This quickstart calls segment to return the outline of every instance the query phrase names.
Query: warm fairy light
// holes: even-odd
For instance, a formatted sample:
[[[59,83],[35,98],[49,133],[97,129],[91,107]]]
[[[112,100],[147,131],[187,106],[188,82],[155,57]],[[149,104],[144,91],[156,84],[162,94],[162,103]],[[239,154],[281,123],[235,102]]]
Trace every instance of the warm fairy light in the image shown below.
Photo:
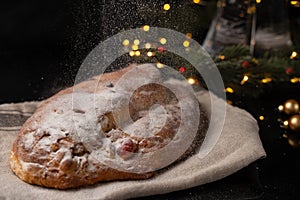
[[[127,39],[125,39],[122,44],[125,46],[128,46],[129,44],[129,40]]]
[[[167,42],[166,38],[160,38],[160,43],[162,44],[166,44]]]
[[[259,118],[261,121],[265,119],[264,116],[259,116]]]
[[[234,93],[234,90],[232,88],[228,87],[224,90],[229,93]]]
[[[283,105],[279,105],[278,108],[279,111],[283,111],[284,107]]]
[[[151,44],[150,43],[146,43],[145,46],[145,48],[149,49],[150,47],[151,49]]]
[[[256,8],[254,4],[253,6],[248,7],[247,12],[248,14],[252,14],[256,12]]]
[[[148,31],[150,30],[150,26],[148,25],[144,25],[143,28],[143,30],[147,32]]]
[[[132,50],[138,50],[138,45],[132,45]]]
[[[147,56],[151,57],[152,56],[155,54],[152,52],[147,52]]]
[[[141,55],[140,51],[136,51],[135,54],[135,56],[140,56]]]
[[[190,85],[192,85],[196,84],[196,80],[193,78],[188,78],[187,81]]]
[[[163,9],[167,11],[170,10],[170,6],[171,8],[170,4],[164,4]]]
[[[261,115],[260,117],[259,115],[259,118],[261,121],[265,119],[265,117]]]
[[[129,54],[130,56],[134,56],[135,54],[135,52],[134,51],[130,51]]]
[[[272,78],[265,78],[260,81],[263,83],[268,83],[272,81]]]
[[[297,6],[298,2],[297,0],[292,0],[290,3],[290,4],[295,6],[296,4]]]
[[[288,124],[288,120],[285,120],[283,123],[284,126],[288,126],[289,122]]]
[[[241,81],[240,84],[242,85],[246,83],[249,79],[249,78],[246,74]]]
[[[184,48],[185,47],[189,47],[190,43],[189,41],[185,40],[183,43]]]
[[[194,3],[199,4],[201,1],[202,0],[193,0]]]
[[[297,57],[298,53],[297,55],[297,52],[293,51],[290,57],[290,59],[295,59],[293,58]]]
[[[136,40],[135,39],[133,43],[135,44],[133,45],[139,45],[140,43],[141,42],[137,39]]]
[[[220,55],[217,57],[221,60],[224,60],[225,58],[225,56],[224,55]]]
[[[157,64],[157,68],[163,68],[164,66],[165,65],[159,62]]]
[[[256,0],[257,5],[258,4],[261,3],[261,0]]]
[[[192,37],[192,33],[187,33],[186,36],[187,38],[191,39]]]
[[[292,83],[295,83],[300,82],[300,78],[295,77],[295,78],[290,79],[291,84]]]
[[[257,65],[259,64],[259,63],[258,59],[254,58],[252,58],[251,61]]]

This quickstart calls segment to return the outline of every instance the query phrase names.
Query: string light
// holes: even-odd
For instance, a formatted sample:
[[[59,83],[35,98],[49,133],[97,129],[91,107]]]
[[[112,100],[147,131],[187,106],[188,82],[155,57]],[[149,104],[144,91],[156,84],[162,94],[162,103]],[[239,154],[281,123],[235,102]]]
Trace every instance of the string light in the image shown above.
[[[132,45],[132,50],[138,50],[139,46],[138,48],[138,45]]]
[[[164,66],[165,65],[159,62],[157,64],[157,68],[163,68]]]
[[[268,83],[272,81],[272,78],[265,78],[260,81],[263,83]]]
[[[259,119],[262,121],[265,119],[264,116],[259,116]]]
[[[196,84],[196,80],[193,78],[188,78],[187,81],[190,85],[192,85]]]
[[[135,44],[133,45],[139,45],[140,43],[141,42],[137,39],[135,39],[133,43]]]
[[[261,0],[256,0],[257,5],[258,4],[261,3]]]
[[[152,56],[155,54],[152,52],[147,52],[147,56],[151,57]]]
[[[296,53],[298,52],[293,51],[290,57],[290,59],[292,59],[296,58],[298,54]]]
[[[150,43],[146,43],[145,46],[145,48],[149,49],[150,47],[151,49],[151,44]]]
[[[166,11],[170,10],[171,7],[170,4],[164,4],[163,9]]]
[[[231,87],[228,87],[224,90],[229,93],[234,93],[234,91]]]
[[[202,0],[193,0],[193,3],[199,4],[201,1]]]
[[[283,105],[279,105],[278,108],[279,111],[283,111],[284,107]]]
[[[221,60],[224,60],[225,58],[225,56],[224,55],[220,55],[217,57]]]
[[[144,25],[143,28],[143,30],[147,32],[148,31],[150,30],[150,26],[148,25]]]
[[[129,54],[130,56],[134,56],[135,54],[135,52],[134,51],[130,51]]]
[[[254,4],[253,6],[248,7],[247,12],[248,14],[252,14],[256,12],[256,8]]]
[[[185,40],[183,43],[184,48],[185,47],[189,47],[190,43],[188,40]]]
[[[251,61],[257,65],[259,64],[259,63],[258,59],[254,58],[252,58]]]
[[[129,44],[129,40],[127,39],[125,39],[122,44],[125,46],[128,46]]]
[[[140,51],[136,51],[135,54],[135,56],[140,56],[141,55]]]
[[[291,79],[290,80],[291,83],[295,83],[300,82],[300,78],[296,77]]]
[[[299,6],[299,2],[297,0],[293,0],[289,3],[294,6]]]
[[[192,37],[192,33],[187,33],[186,36],[187,38],[191,39]]]
[[[166,38],[160,38],[160,43],[162,44],[166,44],[167,42]]]
[[[246,75],[244,75],[244,76],[240,83],[242,85],[246,83],[249,79],[250,78]]]
[[[284,126],[288,126],[288,124],[289,124],[287,120],[286,119],[283,123]]]

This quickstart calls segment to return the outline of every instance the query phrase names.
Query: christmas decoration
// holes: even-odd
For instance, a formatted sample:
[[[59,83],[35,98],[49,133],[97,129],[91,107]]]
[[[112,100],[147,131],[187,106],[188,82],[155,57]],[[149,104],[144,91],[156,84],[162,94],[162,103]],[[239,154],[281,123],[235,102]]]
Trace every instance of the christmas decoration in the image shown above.
[[[300,132],[300,115],[293,115],[289,120],[288,122],[289,124],[290,129],[296,132]]]
[[[186,71],[186,68],[182,66],[180,68],[179,66],[179,70],[182,74],[183,73]]]
[[[247,68],[251,66],[251,64],[247,61],[243,61],[241,64],[243,68]]]
[[[289,144],[294,147],[300,147],[300,135],[296,133],[300,133],[300,112],[299,105],[298,101],[297,101],[293,99],[287,99],[283,104],[278,106],[278,110],[285,115],[278,119],[279,124],[280,122],[280,127],[285,129],[285,134],[284,132],[283,137],[287,139]]]
[[[287,114],[289,115],[298,113],[299,111],[299,104],[296,100],[292,99],[290,99],[286,101],[283,105],[283,111]]]

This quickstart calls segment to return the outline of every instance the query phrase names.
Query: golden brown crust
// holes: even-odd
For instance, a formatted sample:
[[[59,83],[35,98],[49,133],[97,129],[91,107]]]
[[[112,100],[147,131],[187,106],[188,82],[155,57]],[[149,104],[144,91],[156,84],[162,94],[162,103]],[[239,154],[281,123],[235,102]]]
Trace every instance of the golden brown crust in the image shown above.
[[[89,185],[102,181],[136,179],[145,179],[153,176],[154,172],[142,173],[134,173],[117,170],[107,166],[91,156],[91,147],[81,141],[76,134],[72,134],[72,130],[71,126],[53,131],[51,125],[46,129],[39,127],[44,123],[56,123],[49,119],[49,113],[60,113],[67,112],[60,108],[69,105],[63,103],[65,95],[72,94],[74,91],[84,93],[101,93],[108,90],[107,83],[111,85],[115,85],[122,75],[135,68],[135,64],[124,69],[97,77],[91,79],[78,84],[73,87],[65,89],[43,102],[36,111],[24,124],[12,147],[10,159],[10,164],[13,171],[19,178],[29,183],[49,187],[63,189]],[[130,113],[133,119],[136,121],[143,117],[143,111],[149,109],[153,104],[158,103],[166,104],[167,112],[171,114],[167,119],[166,125],[154,136],[147,139],[146,143],[142,137],[138,136],[130,136],[116,127],[115,122],[112,118],[111,113],[105,113],[98,117],[97,123],[99,123],[105,136],[110,139],[113,143],[118,143],[123,148],[112,151],[124,160],[130,159],[131,155],[128,152],[134,153],[138,151],[145,153],[163,147],[175,134],[180,122],[180,111],[171,93],[167,91],[162,92],[163,89],[159,85],[151,84],[142,89],[147,92],[152,91],[160,91],[151,98],[146,98],[138,94],[134,94],[135,98],[130,101]],[[189,148],[184,155],[185,156],[196,147]],[[80,110],[74,112],[82,113],[86,112]],[[203,138],[196,137],[198,142]],[[144,102],[142,105],[136,102]]]

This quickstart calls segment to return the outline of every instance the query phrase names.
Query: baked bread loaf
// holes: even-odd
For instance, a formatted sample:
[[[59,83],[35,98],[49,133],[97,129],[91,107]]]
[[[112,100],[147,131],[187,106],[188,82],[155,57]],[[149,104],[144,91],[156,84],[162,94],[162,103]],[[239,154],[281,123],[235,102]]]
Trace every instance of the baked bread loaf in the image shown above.
[[[182,81],[170,81],[163,78],[160,71],[151,65],[132,65],[124,69],[94,77],[62,91],[41,103],[38,109],[24,124],[12,147],[10,158],[11,169],[18,177],[26,182],[47,187],[63,189],[89,185],[102,181],[137,179],[146,179],[151,177],[160,169],[184,159],[199,147],[206,131],[207,125],[207,118],[196,100],[188,96],[186,87],[182,86]],[[195,134],[187,134],[194,131],[192,127],[196,127]]]

